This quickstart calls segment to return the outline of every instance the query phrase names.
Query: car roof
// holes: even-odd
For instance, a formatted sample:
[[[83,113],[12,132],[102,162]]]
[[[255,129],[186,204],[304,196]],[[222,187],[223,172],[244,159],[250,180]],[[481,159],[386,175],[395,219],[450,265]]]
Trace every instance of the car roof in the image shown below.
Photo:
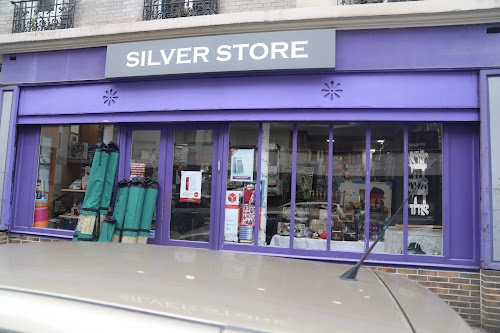
[[[343,281],[338,278],[349,266],[322,262],[229,252],[187,248],[149,245],[79,242],[58,242],[60,243],[8,244],[0,247],[0,289],[49,296],[124,309],[222,327],[271,332],[288,332],[323,331],[334,328],[343,331],[371,330],[383,324],[384,332],[401,332],[410,331],[404,314],[381,280],[368,269],[361,269],[356,282]]]

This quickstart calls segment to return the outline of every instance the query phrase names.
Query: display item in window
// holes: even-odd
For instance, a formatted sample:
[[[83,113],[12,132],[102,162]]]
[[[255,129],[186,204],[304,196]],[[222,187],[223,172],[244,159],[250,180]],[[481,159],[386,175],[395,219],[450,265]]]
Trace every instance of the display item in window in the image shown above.
[[[39,199],[35,199],[35,204],[34,221],[33,225],[34,227],[43,228],[48,228],[49,223],[48,214],[48,199],[43,196]]]
[[[87,154],[88,144],[84,142],[77,142],[79,143],[72,144],[69,151],[69,158],[76,159],[87,159]]]
[[[255,205],[255,184],[253,183],[247,183],[244,190],[244,199],[243,203],[246,204]]]
[[[78,223],[74,236],[73,241],[88,241],[97,240],[99,232],[102,229],[100,225],[103,221],[108,211],[118,160],[118,146],[113,141],[107,144],[97,142],[91,170],[88,187],[84,199],[83,206],[80,212]]]

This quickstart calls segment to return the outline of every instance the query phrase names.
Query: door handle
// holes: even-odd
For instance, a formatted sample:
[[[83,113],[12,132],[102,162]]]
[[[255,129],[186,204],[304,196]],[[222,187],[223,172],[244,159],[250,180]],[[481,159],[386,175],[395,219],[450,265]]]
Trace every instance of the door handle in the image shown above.
[[[218,159],[218,171],[220,174],[221,163],[220,159],[219,161]]]

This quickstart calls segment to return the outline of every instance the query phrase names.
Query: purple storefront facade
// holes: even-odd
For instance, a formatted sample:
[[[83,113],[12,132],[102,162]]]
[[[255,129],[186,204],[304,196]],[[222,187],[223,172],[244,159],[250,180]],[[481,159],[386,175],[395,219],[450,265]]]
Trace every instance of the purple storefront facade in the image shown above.
[[[322,250],[295,247],[298,238],[289,235],[289,247],[259,245],[259,229],[253,228],[253,243],[228,242],[225,238],[225,202],[231,135],[231,124],[251,124],[257,127],[256,146],[260,155],[263,151],[266,124],[290,124],[290,230],[294,230],[299,199],[297,174],[302,126],[307,123],[325,126],[327,141],[326,165],[331,166],[335,163],[336,130],[340,124],[361,124],[366,138],[363,180],[374,176],[371,150],[376,128],[401,128],[402,184],[401,193],[409,193],[409,185],[413,128],[420,123],[440,124],[440,204],[434,208],[440,213],[441,246],[433,255],[410,254],[412,229],[409,203],[403,210],[401,221],[401,252],[383,251],[370,255],[369,261],[374,264],[441,268],[477,271],[480,267],[497,268],[492,256],[493,240],[491,214],[484,209],[492,206],[480,198],[488,195],[481,183],[491,177],[488,154],[489,144],[479,143],[489,139],[489,132],[481,126],[488,109],[485,87],[479,83],[488,75],[495,75],[500,67],[500,34],[487,34],[488,25],[446,27],[336,31],[336,70],[220,73],[105,79],[106,47],[4,55],[0,90],[13,92],[11,129],[5,179],[4,190],[1,229],[20,234],[71,239],[74,231],[33,227],[34,195],[36,188],[42,126],[73,124],[115,124],[118,128],[116,138],[121,150],[117,180],[130,176],[131,150],[134,131],[159,131],[158,180],[160,187],[156,215],[156,231],[148,243],[175,246],[189,246],[224,251],[235,251],[336,261],[353,261],[361,257],[361,250],[345,250],[328,241]],[[209,242],[197,242],[172,238],[170,223],[173,195],[171,185],[176,183],[172,170],[176,142],[175,131],[210,130],[213,134],[213,160],[211,180]],[[330,180],[324,193],[328,224],[325,239],[332,239],[332,206],[337,195]],[[257,154],[255,202],[262,202],[263,166],[263,157]],[[370,203],[365,208],[364,250],[370,245]],[[362,202],[370,202],[370,181],[364,185]],[[329,166],[324,178],[333,179],[335,171]],[[113,103],[107,103],[111,89],[116,94]],[[402,204],[404,195],[393,203]],[[262,217],[256,216],[256,226]]]

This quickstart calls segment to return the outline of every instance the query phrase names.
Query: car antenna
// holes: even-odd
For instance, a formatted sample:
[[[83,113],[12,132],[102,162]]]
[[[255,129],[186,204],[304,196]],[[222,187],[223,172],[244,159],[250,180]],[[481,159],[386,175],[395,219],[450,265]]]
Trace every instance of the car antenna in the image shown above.
[[[384,228],[370,247],[356,264],[356,265],[351,268],[339,277],[343,280],[352,281],[357,281],[356,277],[359,269],[363,264],[365,260],[372,251],[375,246],[381,239],[384,235],[386,230],[391,224],[394,219],[410,198],[413,194],[419,187],[423,180],[424,180],[427,173],[433,166],[436,162],[436,159],[434,159],[430,166],[424,172],[420,180],[407,197],[403,203],[398,209]]]

